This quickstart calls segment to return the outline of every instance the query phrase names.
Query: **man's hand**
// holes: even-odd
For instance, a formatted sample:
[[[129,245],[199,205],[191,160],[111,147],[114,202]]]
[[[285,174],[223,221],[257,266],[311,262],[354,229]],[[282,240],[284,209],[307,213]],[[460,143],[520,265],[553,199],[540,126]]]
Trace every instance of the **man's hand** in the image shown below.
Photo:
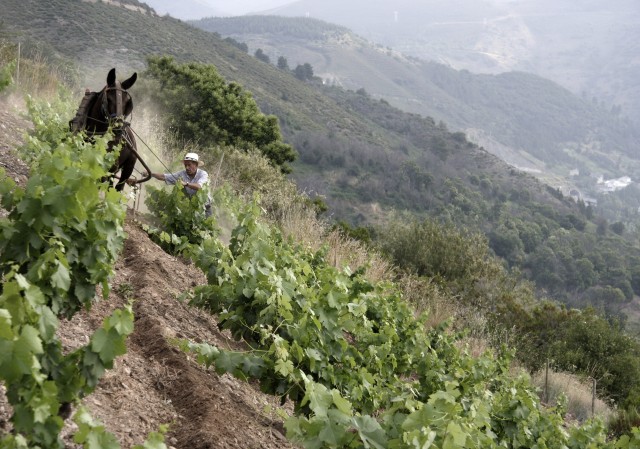
[[[181,180],[181,183],[183,187],[187,187],[189,183],[183,180]]]
[[[135,186],[137,182],[137,180],[136,179],[132,177],[133,178],[129,178],[124,182],[128,185],[131,186]]]

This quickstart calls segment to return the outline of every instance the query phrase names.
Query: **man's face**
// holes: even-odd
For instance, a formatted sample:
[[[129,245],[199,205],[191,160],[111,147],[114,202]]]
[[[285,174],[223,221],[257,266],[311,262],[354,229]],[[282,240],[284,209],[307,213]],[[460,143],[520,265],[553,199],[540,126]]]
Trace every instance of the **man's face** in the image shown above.
[[[185,170],[189,176],[193,176],[196,172],[197,171],[198,163],[194,161],[183,161],[185,169]]]

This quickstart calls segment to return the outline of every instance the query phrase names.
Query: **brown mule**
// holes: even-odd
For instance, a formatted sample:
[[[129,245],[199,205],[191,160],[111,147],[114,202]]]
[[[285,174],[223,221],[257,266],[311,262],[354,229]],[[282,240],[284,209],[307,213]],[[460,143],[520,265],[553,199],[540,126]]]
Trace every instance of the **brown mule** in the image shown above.
[[[120,175],[115,187],[117,191],[122,191],[126,182],[132,175],[138,157],[136,142],[134,134],[125,118],[133,112],[133,102],[128,90],[135,82],[137,78],[137,72],[123,82],[116,81],[116,71],[114,67],[107,75],[107,85],[99,92],[86,92],[77,115],[70,123],[71,129],[75,131],[85,130],[88,137],[105,134],[110,126],[114,134],[114,139],[109,142],[108,150],[112,151],[115,146],[122,144],[118,159],[110,171],[112,179],[120,169]]]

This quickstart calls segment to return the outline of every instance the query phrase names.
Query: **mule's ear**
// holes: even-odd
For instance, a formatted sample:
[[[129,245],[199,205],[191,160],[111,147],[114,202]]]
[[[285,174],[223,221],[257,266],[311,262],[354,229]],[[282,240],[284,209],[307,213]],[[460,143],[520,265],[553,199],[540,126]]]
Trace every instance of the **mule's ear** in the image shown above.
[[[115,68],[112,68],[109,72],[107,78],[107,86],[111,87],[115,86],[116,77],[116,73]]]
[[[137,78],[137,72],[134,72],[134,73],[130,78],[126,80],[121,83],[122,88],[125,90],[129,89],[135,82]]]

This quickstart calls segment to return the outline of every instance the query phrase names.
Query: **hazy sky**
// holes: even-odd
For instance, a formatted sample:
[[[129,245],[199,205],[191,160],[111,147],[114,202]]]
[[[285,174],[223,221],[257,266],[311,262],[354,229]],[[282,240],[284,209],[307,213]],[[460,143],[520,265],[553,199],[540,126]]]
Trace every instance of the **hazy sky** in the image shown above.
[[[294,2],[296,0],[236,0],[232,1],[226,0],[198,0],[198,2],[205,4],[219,10],[227,12],[234,15],[240,15],[248,13],[266,10]]]

